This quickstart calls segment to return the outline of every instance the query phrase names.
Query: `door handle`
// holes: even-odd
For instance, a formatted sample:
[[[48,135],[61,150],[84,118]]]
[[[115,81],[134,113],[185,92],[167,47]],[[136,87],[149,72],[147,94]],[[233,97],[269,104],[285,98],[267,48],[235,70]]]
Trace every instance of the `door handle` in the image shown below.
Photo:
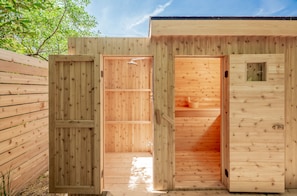
[[[161,124],[161,117],[160,110],[158,109],[155,110],[156,123],[159,125]]]

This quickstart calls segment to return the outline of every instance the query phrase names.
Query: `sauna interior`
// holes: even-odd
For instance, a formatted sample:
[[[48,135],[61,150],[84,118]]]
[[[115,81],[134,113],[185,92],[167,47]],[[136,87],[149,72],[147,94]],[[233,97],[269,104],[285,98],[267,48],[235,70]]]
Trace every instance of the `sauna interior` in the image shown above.
[[[191,57],[176,57],[175,60],[175,189],[192,188],[222,188],[221,177],[220,144],[221,108],[221,58]]]
[[[152,162],[153,134],[152,111],[152,57],[113,57],[104,57],[103,63],[104,85],[104,151],[104,189],[107,190],[121,189],[128,190],[146,191],[152,188]]]

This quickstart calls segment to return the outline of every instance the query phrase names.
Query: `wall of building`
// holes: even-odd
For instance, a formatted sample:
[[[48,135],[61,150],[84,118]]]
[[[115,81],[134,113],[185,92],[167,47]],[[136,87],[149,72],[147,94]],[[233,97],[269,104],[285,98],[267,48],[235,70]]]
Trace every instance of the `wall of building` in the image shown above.
[[[238,37],[232,36],[220,36],[222,37],[212,36],[203,37],[195,36],[171,36],[161,37],[143,38],[69,38],[69,54],[92,54],[115,55],[131,56],[146,55],[152,55],[154,59],[154,109],[164,116],[159,123],[154,123],[154,188],[161,190],[174,188],[174,182],[173,178],[175,165],[174,160],[174,125],[171,123],[174,118],[174,109],[175,105],[174,98],[174,59],[176,55],[196,55],[219,56],[224,56],[232,54],[264,54],[283,53],[285,57],[285,123],[286,136],[285,176],[286,188],[297,188],[297,108],[297,104],[295,100],[297,96],[297,37],[290,37],[242,36]]]

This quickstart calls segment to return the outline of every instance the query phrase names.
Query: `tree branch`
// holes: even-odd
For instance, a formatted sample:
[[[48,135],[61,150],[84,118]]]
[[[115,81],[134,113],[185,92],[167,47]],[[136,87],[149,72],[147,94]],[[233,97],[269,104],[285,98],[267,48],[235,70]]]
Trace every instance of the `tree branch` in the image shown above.
[[[48,59],[43,56],[39,54],[38,55],[39,57],[46,61],[48,61]]]
[[[62,22],[67,10],[67,6],[65,4],[65,8],[63,13],[55,29],[52,33],[52,34],[47,37],[42,43],[39,47],[34,55],[38,55],[38,57],[41,49],[50,38],[54,36],[54,35],[58,30]]]

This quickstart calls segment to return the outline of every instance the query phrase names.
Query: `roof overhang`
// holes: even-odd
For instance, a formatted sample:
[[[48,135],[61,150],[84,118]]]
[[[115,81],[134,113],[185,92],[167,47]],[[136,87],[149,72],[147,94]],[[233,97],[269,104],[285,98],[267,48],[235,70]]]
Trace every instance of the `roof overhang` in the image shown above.
[[[151,17],[150,24],[150,37],[155,36],[191,36],[189,35],[198,36],[297,36],[297,17]]]

